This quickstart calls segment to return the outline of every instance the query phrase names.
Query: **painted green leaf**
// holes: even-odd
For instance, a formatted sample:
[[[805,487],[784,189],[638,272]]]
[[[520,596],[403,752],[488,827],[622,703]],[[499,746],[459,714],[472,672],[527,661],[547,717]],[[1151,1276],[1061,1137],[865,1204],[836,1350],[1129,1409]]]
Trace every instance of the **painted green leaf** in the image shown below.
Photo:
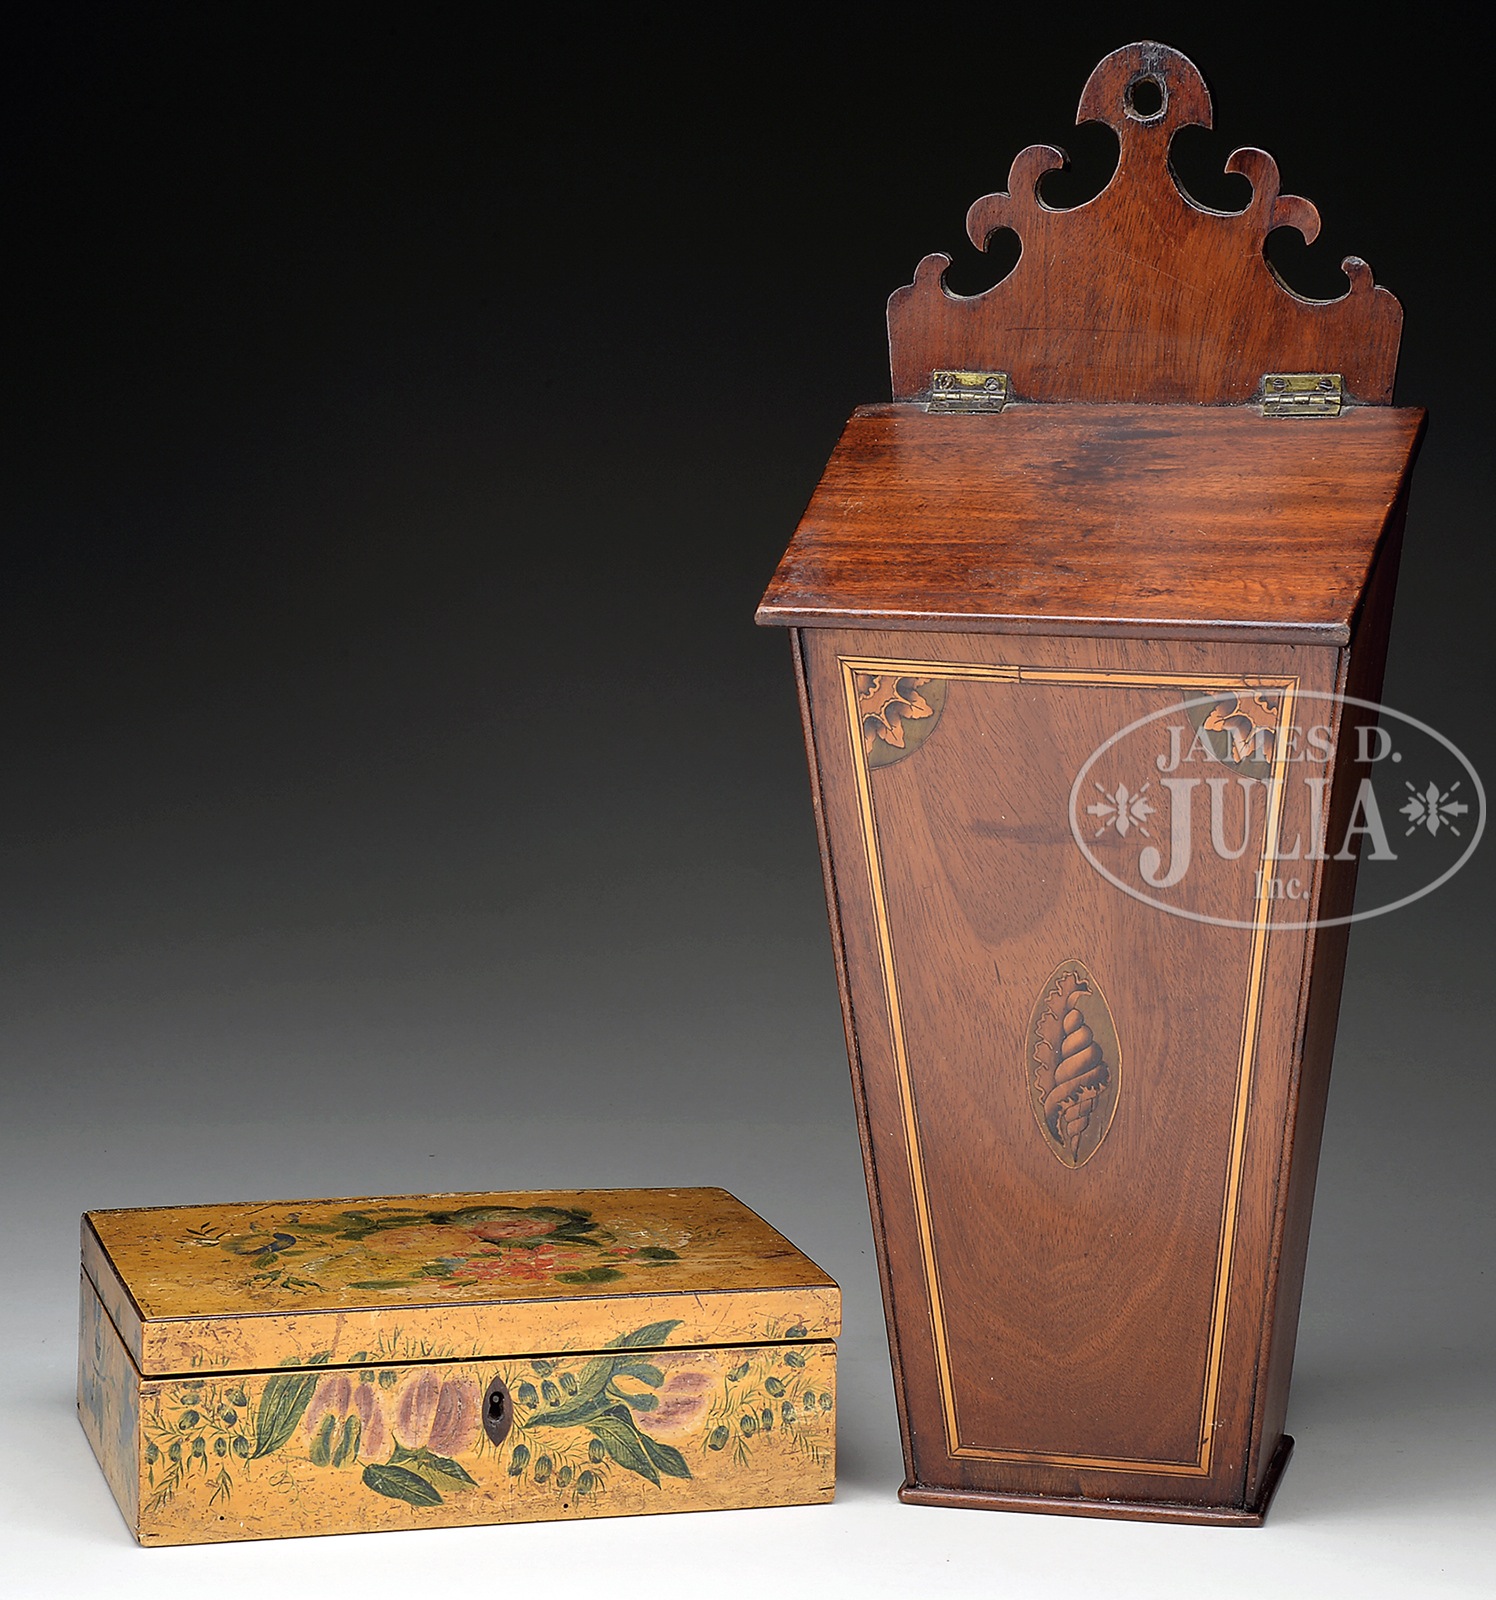
[[[341,1213],[341,1225],[337,1229],[338,1237],[351,1240],[360,1240],[369,1234],[385,1230],[421,1224],[432,1220],[432,1213],[414,1210],[390,1211],[374,1214],[355,1210]]]
[[[620,1405],[611,1408],[588,1424],[590,1430],[617,1464],[643,1477],[658,1486],[661,1474],[650,1456],[628,1409]]]
[[[622,1375],[631,1376],[652,1387],[658,1388],[664,1383],[664,1374],[658,1366],[641,1360],[619,1358],[612,1363],[614,1375]]]
[[[398,1279],[366,1280],[352,1282],[347,1286],[357,1289],[379,1290],[409,1287],[421,1281],[419,1277],[407,1277]]]
[[[635,1411],[646,1412],[656,1409],[659,1404],[659,1397],[653,1394],[626,1394],[610,1386],[609,1393],[620,1398]]]
[[[476,1482],[460,1464],[452,1459],[433,1452],[426,1448],[411,1450],[397,1444],[390,1458],[389,1465],[399,1466],[416,1471],[418,1475],[443,1477],[465,1486],[476,1486]]]
[[[652,1438],[641,1432],[640,1440],[654,1465],[662,1475],[683,1479],[691,1479],[692,1474],[681,1452],[674,1447]]]
[[[581,1393],[577,1400],[568,1405],[552,1408],[541,1408],[528,1419],[526,1426],[531,1428],[544,1427],[563,1427],[588,1424],[605,1410],[610,1402],[606,1392],[600,1388],[594,1391]]]
[[[367,1487],[382,1495],[417,1506],[431,1506],[443,1504],[443,1498],[436,1488],[420,1476],[402,1466],[371,1464],[363,1470],[362,1480]]]
[[[332,1439],[338,1421],[332,1412],[327,1412],[323,1417],[319,1428],[309,1448],[309,1457],[314,1466],[324,1467],[330,1465],[332,1454]]]
[[[609,1342],[605,1348],[641,1348],[657,1345],[663,1342],[673,1330],[680,1325],[680,1318],[649,1324],[636,1329]]]
[[[315,1374],[289,1373],[271,1378],[266,1385],[254,1415],[254,1447],[250,1460],[263,1457],[281,1448],[292,1435],[311,1401],[319,1380]]]
[[[642,1247],[638,1252],[638,1256],[648,1261],[659,1262],[680,1260],[679,1253],[667,1247]]]
[[[331,1464],[335,1467],[341,1467],[356,1458],[361,1436],[361,1422],[357,1415],[348,1415],[346,1419],[336,1448],[333,1453]]]
[[[620,1280],[625,1275],[620,1271],[612,1267],[601,1266],[570,1272],[556,1273],[556,1281],[579,1284],[605,1283]]]

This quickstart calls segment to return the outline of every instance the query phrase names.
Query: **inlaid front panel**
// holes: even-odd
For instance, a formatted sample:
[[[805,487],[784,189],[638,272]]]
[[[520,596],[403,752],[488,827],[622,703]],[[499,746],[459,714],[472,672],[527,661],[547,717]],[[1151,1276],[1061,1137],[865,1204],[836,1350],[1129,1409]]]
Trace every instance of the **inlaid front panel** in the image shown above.
[[[917,1480],[1049,1494],[1102,1493],[1108,1479],[1136,1497],[1220,1499],[1244,1470],[1277,1155],[1254,1166],[1253,1113],[1286,1089],[1306,937],[1274,900],[1278,851],[1312,820],[1286,737],[1300,688],[1322,689],[1334,652],[1257,649],[1250,668],[1226,646],[809,631],[803,637],[829,851],[890,1276]],[[1126,891],[1147,849],[1143,885],[1155,901]],[[1173,807],[1194,808],[1191,836]],[[1145,737],[1107,745],[1135,724]]]

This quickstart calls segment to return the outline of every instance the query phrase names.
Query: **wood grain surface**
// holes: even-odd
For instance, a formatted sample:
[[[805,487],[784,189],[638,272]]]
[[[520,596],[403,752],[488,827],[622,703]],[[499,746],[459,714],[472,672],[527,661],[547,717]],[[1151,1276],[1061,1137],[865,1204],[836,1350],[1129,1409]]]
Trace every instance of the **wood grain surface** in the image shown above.
[[[995,415],[937,415],[915,405],[861,407],[850,420],[758,610],[761,623],[1189,638],[1226,638],[1345,643],[1381,535],[1411,473],[1426,419],[1422,410],[1371,406],[1312,421],[1264,418],[1251,408],[1087,405],[1016,406]]]
[[[1200,679],[1333,692],[1354,654],[1337,648],[891,632],[856,629],[799,633],[828,875],[840,937],[848,1031],[865,1125],[895,1358],[902,1393],[910,1499],[999,1505],[1248,1524],[1258,1521],[1287,1453],[1280,1428],[1330,1047],[1324,1021],[1305,1027],[1311,995],[1337,992],[1343,937],[1285,925],[1264,933],[1171,917],[1127,897],[1086,864],[1068,829],[1067,792],[1085,756],[1121,726],[1182,699]],[[1082,1167],[1058,1163],[1036,1126],[1029,1099],[1032,1010],[1057,968],[1079,959],[1104,991],[1123,1069],[1111,1129]],[[864,754],[849,707],[848,675],[880,659],[948,679],[939,725],[907,760],[858,772]],[[1266,820],[1258,814],[1240,860],[1200,859],[1179,906],[1251,917]],[[1309,866],[1299,915],[1345,898],[1348,863]],[[1308,827],[1304,785],[1285,785],[1284,838]],[[1378,661],[1382,618],[1361,612],[1368,662]]]
[[[961,298],[943,287],[949,256],[930,254],[888,304],[893,398],[908,401],[928,395],[934,370],[1007,371],[1017,398],[1038,401],[1145,401],[1208,404],[1241,403],[1258,393],[1265,372],[1339,372],[1354,399],[1376,405],[1391,401],[1402,321],[1402,308],[1356,256],[1344,259],[1349,291],[1340,299],[1319,303],[1296,296],[1268,266],[1262,245],[1273,228],[1292,227],[1311,243],[1319,231],[1319,213],[1307,200],[1282,193],[1276,163],[1260,148],[1239,148],[1225,165],[1251,181],[1252,199],[1239,214],[1210,210],[1181,192],[1167,159],[1170,142],[1180,127],[1212,125],[1212,101],[1200,72],[1183,54],[1153,42],[1141,42],[1117,51],[1098,64],[1082,94],[1076,122],[1103,122],[1118,134],[1118,167],[1104,191],[1082,206],[1054,210],[1041,199],[1040,180],[1067,161],[1062,151],[1041,144],[1021,151],[1012,164],[1008,191],[979,198],[967,212],[967,232],[980,250],[1000,228],[1017,232],[1022,252],[1010,275],[982,294]],[[1333,115],[1334,84],[1324,85],[1325,117]]]

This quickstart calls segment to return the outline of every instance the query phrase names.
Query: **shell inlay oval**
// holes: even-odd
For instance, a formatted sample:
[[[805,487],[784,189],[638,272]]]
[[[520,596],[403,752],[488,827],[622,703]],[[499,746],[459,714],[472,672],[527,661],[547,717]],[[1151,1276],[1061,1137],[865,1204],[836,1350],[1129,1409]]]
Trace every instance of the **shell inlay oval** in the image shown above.
[[[1098,984],[1083,962],[1072,959],[1061,963],[1047,980],[1031,1015],[1026,1053],[1026,1077],[1031,1108],[1049,1150],[1064,1164],[1075,1169],[1088,1161],[1106,1137],[1115,1114],[1121,1077],[1121,1054],[1112,1015]]]

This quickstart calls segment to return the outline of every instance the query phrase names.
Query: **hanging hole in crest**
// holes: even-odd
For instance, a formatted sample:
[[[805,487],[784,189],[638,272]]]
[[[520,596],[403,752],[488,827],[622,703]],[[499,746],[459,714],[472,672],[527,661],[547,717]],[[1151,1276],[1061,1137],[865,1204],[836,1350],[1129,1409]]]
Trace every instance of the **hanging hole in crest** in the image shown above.
[[[1150,122],[1161,116],[1167,104],[1167,96],[1161,81],[1152,75],[1145,75],[1135,80],[1129,85],[1125,95],[1125,102],[1128,115],[1137,121]]]

